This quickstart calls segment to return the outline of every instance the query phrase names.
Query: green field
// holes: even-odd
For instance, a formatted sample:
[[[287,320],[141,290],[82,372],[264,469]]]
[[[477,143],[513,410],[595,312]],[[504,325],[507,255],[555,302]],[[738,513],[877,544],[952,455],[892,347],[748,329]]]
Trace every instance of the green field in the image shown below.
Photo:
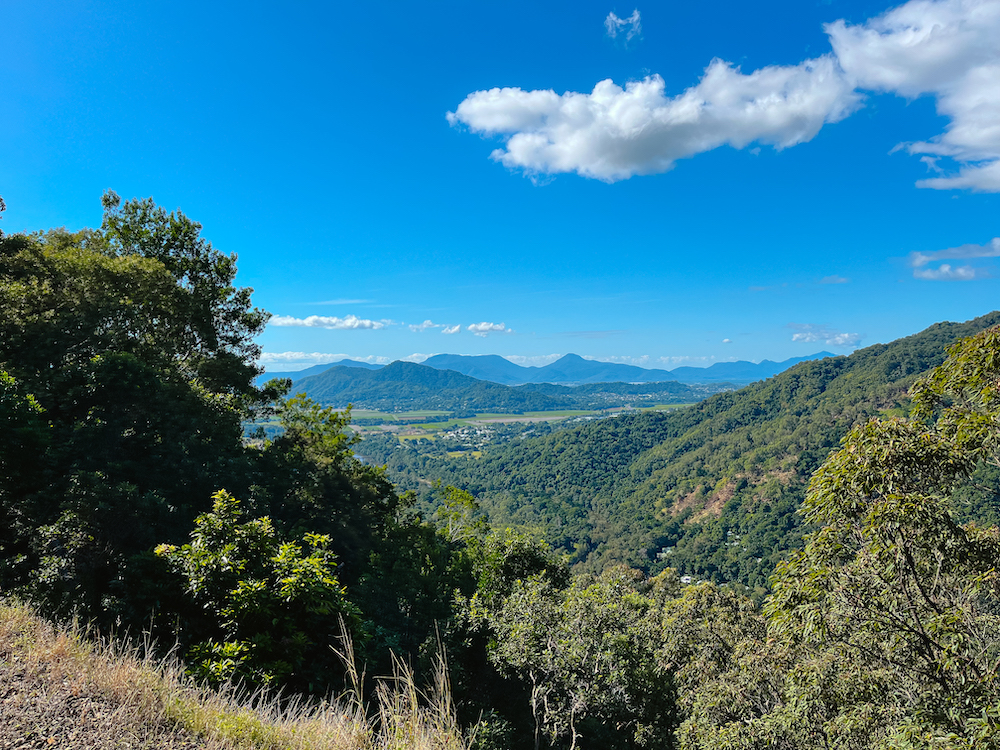
[[[379,431],[385,428],[396,434],[399,440],[406,441],[425,439],[434,439],[442,433],[463,426],[481,425],[496,422],[555,421],[581,417],[593,417],[618,413],[627,410],[617,407],[596,410],[573,410],[532,411],[521,413],[478,413],[469,417],[454,417],[440,421],[426,422],[413,421],[424,418],[449,416],[451,412],[440,410],[414,410],[403,412],[384,412],[373,410],[352,409],[351,415],[354,422],[351,429],[357,432]],[[646,409],[668,411],[687,407],[692,404],[660,404]],[[271,433],[280,429],[277,422],[258,423]],[[361,420],[379,420],[376,424],[360,425],[356,423]]]
[[[439,416],[444,416],[451,413],[447,411],[431,410],[415,410],[411,411],[390,413],[371,410],[352,409],[352,418],[359,419],[382,419],[387,422]]]
[[[601,413],[606,410],[554,410],[550,411],[534,411],[517,414],[486,413],[478,414],[468,421],[492,420],[496,421],[505,420],[515,420],[527,418],[551,418],[577,416],[594,415]]]

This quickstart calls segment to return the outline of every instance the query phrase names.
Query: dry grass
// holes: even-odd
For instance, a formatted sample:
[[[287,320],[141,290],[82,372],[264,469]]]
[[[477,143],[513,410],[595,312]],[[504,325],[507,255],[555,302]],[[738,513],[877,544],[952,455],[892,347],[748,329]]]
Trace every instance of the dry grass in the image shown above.
[[[168,750],[405,750],[466,750],[469,744],[456,723],[442,659],[431,695],[425,695],[415,687],[413,675],[400,663],[394,676],[379,682],[375,710],[366,710],[349,646],[345,655],[356,689],[336,701],[317,704],[279,702],[263,694],[240,698],[234,690],[212,691],[193,685],[175,660],[157,661],[141,655],[149,649],[125,649],[113,643],[88,640],[75,629],[57,629],[20,604],[0,603],[0,750],[26,750],[30,748],[164,748]]]

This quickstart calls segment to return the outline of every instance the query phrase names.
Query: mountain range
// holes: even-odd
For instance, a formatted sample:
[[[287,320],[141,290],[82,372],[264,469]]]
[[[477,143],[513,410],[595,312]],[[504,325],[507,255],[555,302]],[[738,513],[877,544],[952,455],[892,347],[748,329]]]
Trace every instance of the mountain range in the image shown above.
[[[294,382],[294,391],[304,393],[320,404],[341,407],[351,404],[358,408],[391,412],[432,409],[463,413],[547,411],[566,409],[590,409],[624,406],[652,406],[659,403],[692,403],[731,386],[727,384],[692,385],[671,381],[635,384],[625,383],[594,383],[572,386],[542,383],[511,386],[472,377],[450,369],[438,369],[422,364],[398,361],[379,368],[334,365]]]
[[[531,383],[548,383],[564,385],[574,385],[609,382],[644,383],[675,381],[688,384],[725,382],[742,385],[771,377],[800,362],[834,356],[825,351],[803,357],[793,358],[780,362],[765,360],[759,363],[744,361],[716,363],[708,367],[680,367],[673,370],[652,369],[629,365],[587,359],[575,354],[567,354],[556,361],[542,367],[518,365],[498,355],[468,355],[442,354],[433,356],[424,361],[422,365],[439,370],[450,370],[480,380],[506,385],[519,385]],[[346,359],[331,363],[320,364],[298,372],[266,373],[258,377],[258,385],[274,377],[290,379],[294,382],[317,375],[334,366],[376,370],[384,367],[354,360]]]
[[[375,463],[387,463],[390,480],[422,493],[436,479],[472,492],[495,526],[525,528],[544,537],[582,569],[597,572],[621,561],[654,572],[667,565],[701,578],[739,582],[762,593],[776,562],[801,543],[806,523],[796,511],[804,497],[809,477],[852,427],[876,415],[903,415],[908,409],[907,389],[919,376],[940,364],[952,342],[1000,323],[1000,311],[963,323],[940,323],[907,338],[861,349],[848,356],[803,362],[765,381],[712,396],[689,408],[670,413],[642,412],[486,447],[478,460],[451,457],[433,444],[400,446],[393,436],[366,437],[363,450]],[[976,520],[995,523],[1000,519],[1000,471],[987,465],[976,470],[974,496],[963,497],[958,505]]]

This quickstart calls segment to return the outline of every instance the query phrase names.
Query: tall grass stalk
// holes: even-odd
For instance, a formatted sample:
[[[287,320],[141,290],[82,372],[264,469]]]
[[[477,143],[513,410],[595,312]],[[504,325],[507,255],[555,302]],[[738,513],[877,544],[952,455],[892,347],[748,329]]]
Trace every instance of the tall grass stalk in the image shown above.
[[[216,691],[197,685],[186,674],[176,655],[157,659],[149,643],[127,646],[113,640],[88,637],[78,626],[54,627],[23,604],[0,601],[0,665],[15,665],[18,678],[42,681],[49,691],[68,690],[74,695],[87,695],[115,706],[115,721],[137,728],[137,736],[154,738],[177,727],[200,737],[206,750],[466,750],[469,746],[455,718],[444,657],[438,659],[433,687],[427,694],[418,689],[412,671],[397,659],[392,677],[377,680],[375,707],[369,710],[362,693],[363,674],[359,674],[349,640],[345,640],[343,656],[352,688],[336,699],[319,702],[281,698],[263,691],[247,694],[231,684]]]

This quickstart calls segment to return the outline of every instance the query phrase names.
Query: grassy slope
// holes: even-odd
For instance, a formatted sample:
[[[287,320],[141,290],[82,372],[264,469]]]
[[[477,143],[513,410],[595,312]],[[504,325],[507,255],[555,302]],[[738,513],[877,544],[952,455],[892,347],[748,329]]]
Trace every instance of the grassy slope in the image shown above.
[[[164,748],[168,750],[278,750],[379,750],[404,747],[419,750],[464,750],[468,745],[455,724],[443,677],[428,707],[405,671],[380,686],[377,710],[366,716],[365,707],[351,697],[334,703],[314,706],[284,705],[265,699],[241,701],[230,695],[193,687],[176,663],[151,661],[112,645],[96,645],[72,631],[53,627],[23,605],[0,602],[0,748]]]

